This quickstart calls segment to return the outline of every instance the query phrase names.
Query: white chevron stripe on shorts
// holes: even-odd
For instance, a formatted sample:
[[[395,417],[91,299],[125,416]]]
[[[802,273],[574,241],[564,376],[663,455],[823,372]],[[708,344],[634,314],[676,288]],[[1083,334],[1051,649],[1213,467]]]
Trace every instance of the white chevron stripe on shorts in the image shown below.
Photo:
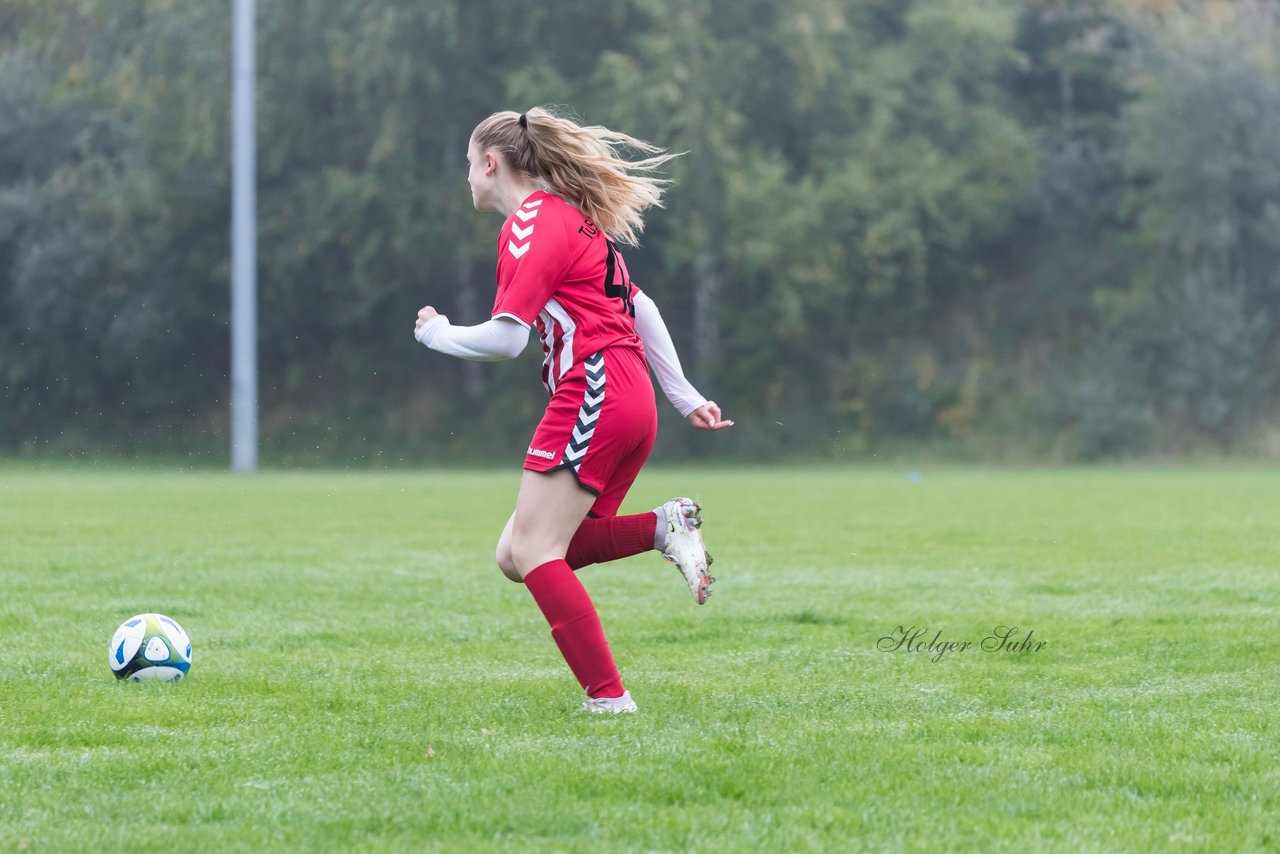
[[[603,354],[598,352],[583,361],[587,387],[574,429],[564,452],[563,461],[576,472],[586,454],[597,425],[605,396],[605,369]]]

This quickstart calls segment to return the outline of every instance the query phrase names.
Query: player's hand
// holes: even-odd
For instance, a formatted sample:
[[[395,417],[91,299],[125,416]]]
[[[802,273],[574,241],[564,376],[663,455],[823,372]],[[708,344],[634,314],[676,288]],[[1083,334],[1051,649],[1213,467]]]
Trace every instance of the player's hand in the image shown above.
[[[713,401],[709,401],[691,413],[685,418],[693,428],[707,430],[718,430],[733,426],[734,421],[722,420],[722,414],[718,405]]]
[[[437,316],[442,317],[432,306],[425,306],[419,310],[415,324],[415,337],[422,327]]]

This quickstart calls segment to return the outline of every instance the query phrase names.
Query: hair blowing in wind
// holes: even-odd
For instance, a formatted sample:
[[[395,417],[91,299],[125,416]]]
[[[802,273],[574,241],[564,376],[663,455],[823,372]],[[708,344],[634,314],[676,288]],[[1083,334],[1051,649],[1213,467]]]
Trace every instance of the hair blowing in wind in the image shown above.
[[[543,107],[529,109],[522,125],[519,112],[503,111],[490,116],[478,125],[471,136],[479,149],[499,152],[511,167],[530,176],[554,193],[577,207],[612,239],[625,245],[636,245],[644,226],[642,213],[651,206],[661,207],[663,194],[670,181],[652,174],[677,156],[644,141],[601,126],[582,126]],[[618,152],[627,148],[645,156],[629,161]]]

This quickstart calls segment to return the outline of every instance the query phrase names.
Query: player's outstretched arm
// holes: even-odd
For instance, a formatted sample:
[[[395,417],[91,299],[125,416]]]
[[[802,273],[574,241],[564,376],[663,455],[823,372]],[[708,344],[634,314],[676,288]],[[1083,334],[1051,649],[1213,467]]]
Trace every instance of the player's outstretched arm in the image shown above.
[[[636,330],[644,345],[648,360],[666,397],[688,422],[696,429],[717,430],[732,426],[734,422],[722,420],[721,411],[717,404],[702,397],[685,376],[673,342],[656,304],[648,295],[640,291],[634,299]]]
[[[496,318],[474,326],[454,326],[431,306],[425,306],[419,311],[415,326],[415,338],[421,343],[439,352],[468,360],[493,361],[513,359],[521,353],[527,344],[529,336],[528,329],[518,322],[504,317]]]

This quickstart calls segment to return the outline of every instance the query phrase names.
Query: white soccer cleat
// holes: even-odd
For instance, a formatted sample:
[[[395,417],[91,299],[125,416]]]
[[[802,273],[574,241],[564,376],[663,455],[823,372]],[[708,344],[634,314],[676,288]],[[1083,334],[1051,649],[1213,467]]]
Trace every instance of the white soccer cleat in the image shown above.
[[[675,564],[685,578],[695,602],[700,605],[705,603],[711,593],[715,579],[708,570],[714,559],[705,549],[700,528],[702,524],[699,504],[692,499],[682,497],[669,500],[656,511],[665,522],[665,545],[661,552],[662,557],[669,562]]]
[[[582,711],[599,714],[614,714],[633,713],[637,712],[637,707],[628,690],[618,698],[593,698],[589,697],[583,702]]]

